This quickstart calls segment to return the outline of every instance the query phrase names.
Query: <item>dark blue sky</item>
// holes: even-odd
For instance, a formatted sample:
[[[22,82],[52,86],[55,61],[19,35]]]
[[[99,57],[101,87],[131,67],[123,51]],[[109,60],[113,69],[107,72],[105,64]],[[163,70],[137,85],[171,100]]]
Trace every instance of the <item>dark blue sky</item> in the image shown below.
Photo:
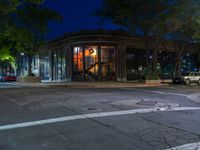
[[[94,16],[93,14],[95,10],[101,7],[102,3],[103,0],[46,0],[45,4],[47,7],[55,10],[63,16],[64,20],[60,22],[52,23],[50,23],[50,31],[47,37],[49,39],[53,39],[64,34],[65,32],[69,32],[78,31],[82,29],[95,29],[100,28],[111,29],[115,29],[120,28],[107,21],[105,22],[103,26],[99,26],[99,17]]]

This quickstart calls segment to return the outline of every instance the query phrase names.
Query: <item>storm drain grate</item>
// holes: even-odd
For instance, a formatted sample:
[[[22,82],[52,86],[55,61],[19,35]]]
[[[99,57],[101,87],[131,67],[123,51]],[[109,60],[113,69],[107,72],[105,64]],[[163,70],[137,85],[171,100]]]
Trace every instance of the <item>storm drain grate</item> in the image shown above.
[[[141,100],[140,102],[136,103],[136,105],[140,105],[149,106],[153,106],[157,104],[157,102],[155,101],[149,101]]]

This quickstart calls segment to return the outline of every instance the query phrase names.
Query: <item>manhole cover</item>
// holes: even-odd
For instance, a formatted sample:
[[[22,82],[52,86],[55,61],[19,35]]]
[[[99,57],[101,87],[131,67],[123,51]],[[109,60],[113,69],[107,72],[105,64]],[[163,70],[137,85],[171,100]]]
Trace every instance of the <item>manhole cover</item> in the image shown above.
[[[135,104],[138,105],[142,105],[149,106],[153,106],[158,102],[154,101],[148,101],[142,100],[139,102]]]

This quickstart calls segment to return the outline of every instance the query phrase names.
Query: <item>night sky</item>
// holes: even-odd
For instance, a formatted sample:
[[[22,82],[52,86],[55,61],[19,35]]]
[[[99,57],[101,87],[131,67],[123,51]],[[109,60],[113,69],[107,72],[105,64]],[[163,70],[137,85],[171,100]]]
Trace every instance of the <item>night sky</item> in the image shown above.
[[[97,29],[101,28],[106,29],[118,29],[119,27],[115,25],[108,21],[106,21],[103,25],[99,25],[100,19],[99,17],[93,15],[94,11],[99,8],[101,7],[102,3],[103,0],[46,0],[45,5],[46,6],[51,9],[55,10],[63,16],[64,20],[60,22],[52,23],[50,23],[50,29],[49,33],[47,36],[47,40],[53,39],[62,35],[67,32],[74,32],[79,31],[82,29]]]

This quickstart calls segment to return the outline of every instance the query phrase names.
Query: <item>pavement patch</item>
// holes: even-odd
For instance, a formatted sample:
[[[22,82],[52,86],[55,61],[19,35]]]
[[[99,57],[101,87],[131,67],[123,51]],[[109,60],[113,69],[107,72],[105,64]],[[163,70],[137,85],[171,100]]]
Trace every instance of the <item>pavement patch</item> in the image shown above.
[[[154,105],[158,102],[154,101],[141,100],[140,102],[136,103],[136,105],[140,105],[149,106],[156,106]]]
[[[115,101],[111,103],[109,103],[110,105],[119,106],[135,106],[137,102],[138,103],[142,100],[138,99],[129,99],[127,100],[121,100]]]
[[[192,110],[200,110],[200,107],[177,107],[172,109],[167,107],[162,107],[164,108],[154,108],[136,109],[120,111],[106,112],[95,113],[79,115],[69,116],[57,118],[48,119],[36,121],[27,122],[23,123],[13,124],[0,126],[0,131],[5,130],[21,128],[35,126],[49,124],[53,123],[62,122],[70,121],[84,119],[94,118],[105,117],[113,116],[126,115],[134,114],[139,113],[149,113],[153,112],[170,111],[175,111]]]

